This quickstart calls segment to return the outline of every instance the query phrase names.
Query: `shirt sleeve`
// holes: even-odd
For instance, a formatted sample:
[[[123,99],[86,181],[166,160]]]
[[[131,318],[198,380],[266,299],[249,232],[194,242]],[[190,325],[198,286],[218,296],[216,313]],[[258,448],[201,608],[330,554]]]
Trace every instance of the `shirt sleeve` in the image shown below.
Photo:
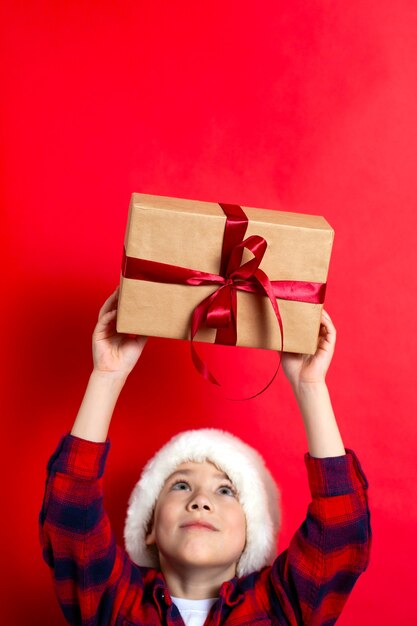
[[[336,622],[359,575],[367,568],[371,542],[370,516],[367,497],[368,484],[354,451],[347,450],[344,456],[319,459],[306,455],[305,459],[312,498],[305,521],[294,535],[287,550],[278,556],[269,574],[271,612],[279,614],[284,613],[291,624],[308,624],[312,626],[326,625],[330,626]]]
[[[60,442],[48,464],[45,494],[40,517],[40,536],[44,559],[52,571],[57,595],[64,615],[70,625],[98,625],[98,614],[102,623],[110,624],[119,603],[128,587],[131,565],[126,553],[117,546],[108,518],[104,510],[102,480],[106,458],[110,447],[109,442],[97,443],[84,440],[67,434]]]

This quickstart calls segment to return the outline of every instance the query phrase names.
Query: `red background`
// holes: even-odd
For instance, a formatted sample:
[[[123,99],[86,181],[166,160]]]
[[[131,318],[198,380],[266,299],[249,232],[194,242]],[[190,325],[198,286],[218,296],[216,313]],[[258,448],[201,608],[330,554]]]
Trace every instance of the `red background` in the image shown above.
[[[326,305],[338,328],[338,347],[328,380],[345,444],[357,450],[369,479],[374,538],[371,566],[358,582],[340,620],[340,625],[411,624],[416,618],[415,570],[416,548],[416,384],[412,365],[417,350],[414,326],[416,243],[415,232],[417,129],[417,14],[414,0],[343,2],[224,2],[160,1],[16,2],[1,7],[2,84],[1,253],[9,270],[3,279],[2,322],[3,504],[2,552],[5,578],[2,617],[5,624],[63,624],[38,542],[37,516],[42,500],[45,464],[61,434],[71,428],[91,367],[90,340],[99,306],[117,284],[129,196],[136,191],[324,215],[336,230]],[[226,427],[260,449],[281,485],[285,512],[280,544],[282,550],[303,517],[308,500],[303,458],[306,444],[299,414],[282,373],[265,395],[246,403],[230,403],[194,373],[186,343],[152,338],[119,401],[111,431],[112,447],[106,481],[108,509],[120,541],[126,502],[143,462],[167,437],[181,429],[209,425]],[[208,356],[220,365],[223,359],[246,377],[248,392],[265,381],[276,360],[272,352],[208,348]]]

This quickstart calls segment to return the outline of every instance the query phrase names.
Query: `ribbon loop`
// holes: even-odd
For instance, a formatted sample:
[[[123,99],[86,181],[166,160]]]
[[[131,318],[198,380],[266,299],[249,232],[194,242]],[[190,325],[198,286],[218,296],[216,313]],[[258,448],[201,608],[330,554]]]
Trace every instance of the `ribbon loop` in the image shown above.
[[[258,236],[252,236],[237,246],[233,250],[229,265],[232,269],[230,276],[235,279],[238,278],[243,281],[247,281],[254,276],[262,260],[267,247],[266,239]],[[242,258],[243,251],[246,248],[255,256],[240,266],[234,265],[237,258]]]

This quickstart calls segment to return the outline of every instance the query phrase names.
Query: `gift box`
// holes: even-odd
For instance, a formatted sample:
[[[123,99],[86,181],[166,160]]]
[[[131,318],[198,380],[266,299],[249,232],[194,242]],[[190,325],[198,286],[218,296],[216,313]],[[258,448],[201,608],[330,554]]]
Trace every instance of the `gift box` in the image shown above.
[[[117,318],[117,331],[125,333],[190,340],[192,320],[194,325],[194,341],[212,342],[312,354],[316,349],[334,231],[323,217],[272,210],[134,193],[131,199],[125,239]]]

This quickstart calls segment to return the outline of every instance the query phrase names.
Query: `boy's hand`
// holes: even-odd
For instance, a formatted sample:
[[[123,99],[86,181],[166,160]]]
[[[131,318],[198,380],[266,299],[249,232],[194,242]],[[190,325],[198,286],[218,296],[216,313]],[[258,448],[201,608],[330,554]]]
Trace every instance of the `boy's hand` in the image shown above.
[[[336,330],[328,314],[322,310],[321,324],[317,348],[315,355],[307,355],[287,353],[282,354],[282,365],[285,373],[291,385],[301,412],[306,432],[309,452],[311,456],[318,458],[325,458],[345,455],[345,448],[337,425],[325,379],[334,352],[336,337]]]
[[[127,376],[132,370],[139,358],[143,350],[147,337],[139,336],[132,336],[119,333],[116,330],[117,302],[118,299],[119,287],[113,293],[105,302],[100,310],[97,324],[93,332],[92,343],[94,367],[95,372],[120,374],[122,376]]]
[[[336,330],[327,312],[322,310],[321,324],[317,349],[315,355],[307,355],[291,353],[283,353],[281,362],[285,374],[294,389],[298,389],[300,384],[309,383],[323,383],[328,369],[330,365],[334,351],[336,339]]]

